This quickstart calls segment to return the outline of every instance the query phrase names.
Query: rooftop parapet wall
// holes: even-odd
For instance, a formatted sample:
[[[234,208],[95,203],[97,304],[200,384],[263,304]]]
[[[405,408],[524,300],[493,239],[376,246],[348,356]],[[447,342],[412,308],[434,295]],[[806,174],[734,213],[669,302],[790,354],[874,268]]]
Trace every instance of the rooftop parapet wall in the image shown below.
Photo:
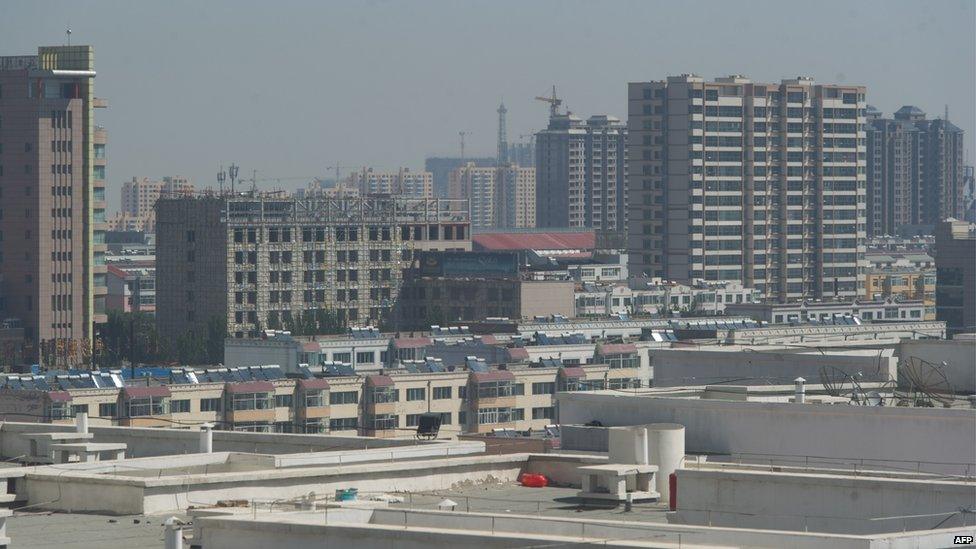
[[[653,423],[677,423],[686,426],[687,452],[717,454],[747,454],[755,457],[772,456],[812,457],[844,462],[884,464],[930,472],[973,473],[976,469],[976,409],[914,408],[780,403],[742,402],[670,398],[621,394],[607,391],[584,393],[557,393],[556,397],[561,424],[584,424],[597,419],[605,426],[620,426]]]

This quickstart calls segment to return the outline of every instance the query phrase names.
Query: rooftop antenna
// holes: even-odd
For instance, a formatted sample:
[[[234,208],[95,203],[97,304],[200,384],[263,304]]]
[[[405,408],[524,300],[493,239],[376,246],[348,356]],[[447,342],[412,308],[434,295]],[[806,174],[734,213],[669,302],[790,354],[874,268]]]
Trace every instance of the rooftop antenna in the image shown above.
[[[947,123],[949,119],[949,109],[947,104],[945,104],[944,109],[944,119]]]
[[[217,179],[221,197],[224,193],[224,183],[226,179],[227,174],[222,165],[221,165],[219,170],[217,174]]]
[[[67,46],[70,46],[70,40],[72,32],[70,26],[70,22],[68,26],[66,29],[67,42]]]
[[[229,170],[229,175],[231,183],[231,194],[235,193],[235,182],[237,178],[239,172],[239,168],[236,164],[232,163],[229,167],[228,172]]]
[[[505,107],[503,99],[497,111],[498,115],[498,131],[497,154],[497,164],[502,165],[506,164],[508,160],[508,145],[506,121],[507,108]]]

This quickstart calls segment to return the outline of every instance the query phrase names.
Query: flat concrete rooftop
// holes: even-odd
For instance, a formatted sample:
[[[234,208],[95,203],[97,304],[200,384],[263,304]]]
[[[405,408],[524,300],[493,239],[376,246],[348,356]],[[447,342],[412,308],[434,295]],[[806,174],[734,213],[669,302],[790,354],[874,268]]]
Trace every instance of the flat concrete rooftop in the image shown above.
[[[666,523],[667,504],[658,503],[634,503],[631,512],[626,512],[623,506],[604,501],[584,500],[577,497],[578,488],[560,487],[528,488],[515,483],[492,484],[461,486],[450,490],[396,494],[404,498],[404,503],[391,503],[390,508],[416,508],[437,509],[437,504],[446,498],[458,503],[455,511],[479,513],[510,513],[520,515],[529,515],[638,522]]]
[[[135,547],[163,547],[163,516],[113,516],[94,514],[82,514],[37,512],[35,513],[18,513],[6,519],[7,533],[15,546],[36,549],[129,549]]]

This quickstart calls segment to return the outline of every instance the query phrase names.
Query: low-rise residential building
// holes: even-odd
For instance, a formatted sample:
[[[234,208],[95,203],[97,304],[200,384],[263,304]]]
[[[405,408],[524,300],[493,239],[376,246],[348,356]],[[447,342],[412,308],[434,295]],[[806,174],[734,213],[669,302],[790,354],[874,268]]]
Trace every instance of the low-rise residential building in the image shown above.
[[[637,388],[647,383],[641,379],[636,346],[605,346],[591,363],[564,364],[557,360],[536,364],[511,365],[501,370],[475,361],[469,367],[433,372],[386,370],[374,374],[315,377],[308,368],[304,377],[289,378],[276,366],[200,370],[174,369],[164,378],[152,377],[124,378],[121,372],[107,373],[96,372],[63,376],[4,376],[0,388],[0,408],[8,420],[54,423],[70,423],[78,412],[88,413],[94,425],[169,427],[213,423],[220,429],[244,431],[355,434],[380,437],[412,436],[424,413],[439,413],[443,434],[481,433],[499,429],[541,429],[555,421],[553,396],[556,392],[616,388]]]
[[[856,317],[865,321],[924,320],[927,305],[921,300],[903,300],[890,297],[882,300],[872,301],[867,300],[837,301],[805,301],[793,303],[774,303],[764,302],[733,304],[726,305],[727,314],[748,316],[755,320],[777,324],[795,322],[830,321],[838,317]]]
[[[576,317],[607,316],[615,314],[648,315],[692,314],[699,315],[720,315],[725,313],[726,304],[749,303],[759,300],[759,293],[754,289],[744,287],[739,281],[695,281],[691,284],[681,284],[653,278],[649,279],[631,279],[628,284],[583,284],[578,286],[576,292]]]

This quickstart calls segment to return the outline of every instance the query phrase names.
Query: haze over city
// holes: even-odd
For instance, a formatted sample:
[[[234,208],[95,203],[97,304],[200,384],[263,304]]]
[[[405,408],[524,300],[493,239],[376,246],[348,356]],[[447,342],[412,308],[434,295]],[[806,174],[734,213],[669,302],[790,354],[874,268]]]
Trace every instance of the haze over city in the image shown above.
[[[135,176],[187,175],[199,188],[213,184],[219,164],[239,163],[249,178],[255,168],[259,178],[330,176],[329,165],[422,168],[425,156],[459,154],[458,131],[466,131],[468,156],[494,154],[497,105],[503,98],[508,109],[509,141],[546,127],[547,106],[531,99],[555,85],[569,110],[582,114],[605,113],[627,119],[626,83],[692,72],[708,79],[737,73],[769,83],[805,74],[820,82],[866,85],[868,102],[888,115],[907,103],[916,105],[934,119],[949,105],[951,120],[969,135],[975,135],[976,38],[972,31],[975,4],[966,0],[939,2],[830,0],[816,3],[817,9],[788,9],[791,4],[776,1],[692,2],[487,2],[237,2],[233,1],[95,2],[8,0],[0,8],[0,45],[5,52],[30,52],[38,43],[63,44],[70,25],[73,43],[93,44],[98,66],[97,93],[111,102],[99,119],[111,132],[112,161],[108,168],[109,208],[115,210],[120,182]],[[286,189],[301,184],[302,180],[284,180]]]
[[[108,549],[275,549],[642,548],[847,549],[976,547],[976,171],[970,151],[976,130],[976,0],[650,0],[644,1],[378,0],[0,0],[0,547]]]

